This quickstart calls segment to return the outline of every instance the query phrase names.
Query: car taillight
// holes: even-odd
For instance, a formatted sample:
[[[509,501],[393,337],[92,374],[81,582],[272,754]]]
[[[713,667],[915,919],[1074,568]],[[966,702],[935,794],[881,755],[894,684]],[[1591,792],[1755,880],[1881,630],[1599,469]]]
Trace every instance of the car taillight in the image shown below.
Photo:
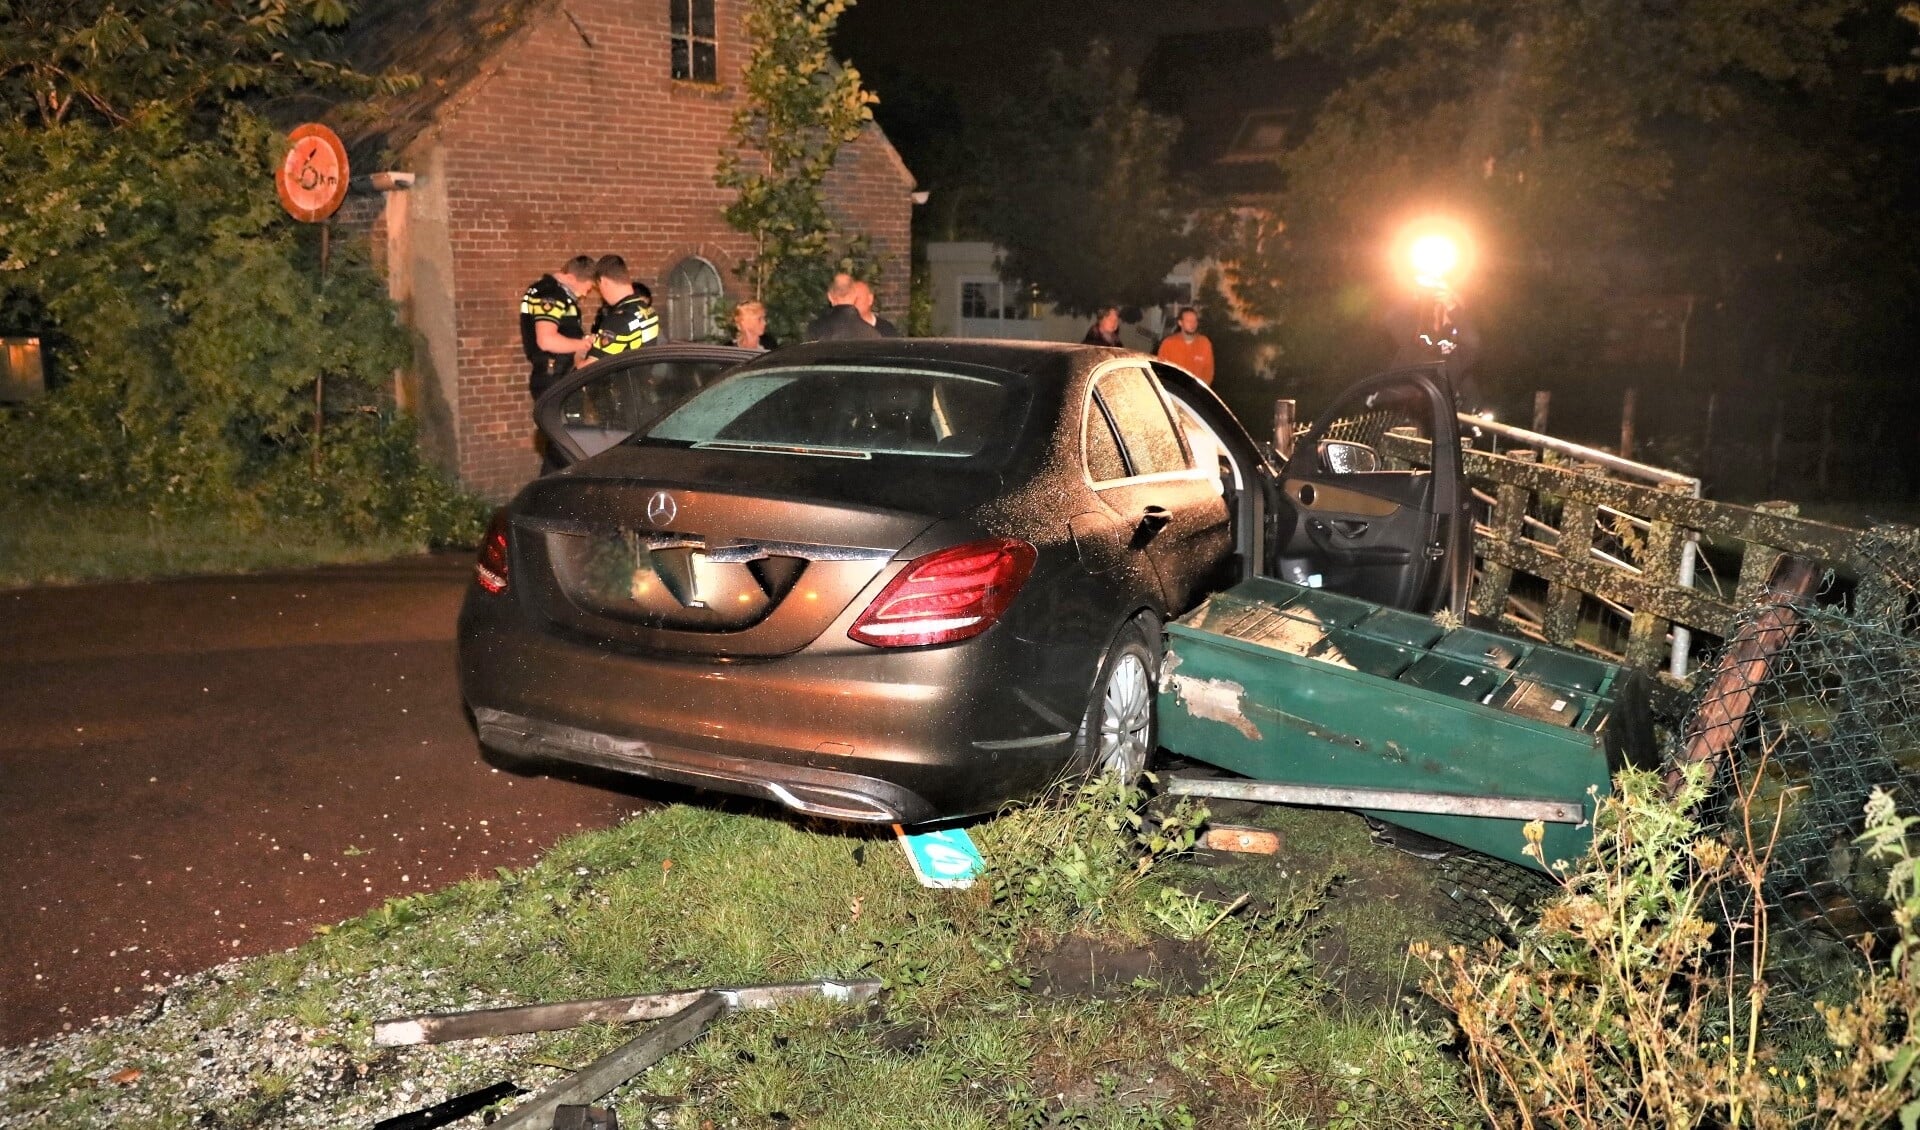
[[[495,512],[481,544],[474,572],[475,579],[482,588],[491,593],[502,593],[508,586],[509,564],[508,539],[508,522],[506,512],[503,508]]]
[[[970,638],[988,629],[1008,607],[1031,572],[1037,555],[1033,546],[1017,539],[997,538],[973,542],[930,553],[909,563],[874,599],[849,630],[851,639],[878,647],[899,647],[953,642]]]

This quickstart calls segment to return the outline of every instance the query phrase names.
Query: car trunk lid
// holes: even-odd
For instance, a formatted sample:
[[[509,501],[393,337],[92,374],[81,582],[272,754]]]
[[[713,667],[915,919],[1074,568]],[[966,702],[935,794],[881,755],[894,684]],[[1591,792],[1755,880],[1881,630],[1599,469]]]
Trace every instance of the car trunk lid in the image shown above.
[[[816,639],[878,575],[899,550],[933,522],[929,516],[901,511],[705,487],[689,489],[668,481],[639,479],[569,481],[566,477],[542,485],[515,518],[516,584],[525,576],[524,595],[550,622],[570,634],[652,653],[696,657],[756,658],[789,654]]]

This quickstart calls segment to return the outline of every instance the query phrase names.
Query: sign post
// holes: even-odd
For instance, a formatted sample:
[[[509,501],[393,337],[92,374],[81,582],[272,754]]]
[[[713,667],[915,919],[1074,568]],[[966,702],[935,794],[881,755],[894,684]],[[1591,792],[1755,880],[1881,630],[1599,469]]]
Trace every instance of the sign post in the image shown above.
[[[345,147],[335,132],[323,124],[309,123],[296,127],[289,136],[289,147],[276,172],[276,188],[280,202],[289,214],[303,223],[321,223],[320,282],[325,285],[330,247],[330,219],[347,195],[350,176],[349,162]],[[316,375],[313,435],[313,459],[316,472],[319,464],[324,416],[324,373]]]

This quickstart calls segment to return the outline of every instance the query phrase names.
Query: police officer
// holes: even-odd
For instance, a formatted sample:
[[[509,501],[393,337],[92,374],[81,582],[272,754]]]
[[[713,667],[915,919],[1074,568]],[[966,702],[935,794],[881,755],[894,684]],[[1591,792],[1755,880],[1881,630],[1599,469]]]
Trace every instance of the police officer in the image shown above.
[[[529,395],[536,400],[551,385],[572,370],[581,354],[591,345],[583,326],[577,296],[593,282],[595,262],[582,254],[569,260],[560,270],[543,276],[525,289],[520,306],[520,328],[524,352],[530,364]]]
[[[609,254],[594,263],[594,277],[604,305],[583,366],[605,358],[623,356],[660,339],[659,315],[653,310],[650,292],[634,284],[622,257]]]

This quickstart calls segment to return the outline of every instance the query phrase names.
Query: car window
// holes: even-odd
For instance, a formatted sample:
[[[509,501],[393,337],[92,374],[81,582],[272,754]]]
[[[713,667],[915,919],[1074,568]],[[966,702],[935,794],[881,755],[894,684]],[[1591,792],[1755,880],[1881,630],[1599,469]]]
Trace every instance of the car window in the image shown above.
[[[1335,475],[1364,474],[1379,471],[1406,471],[1416,467],[1407,440],[1430,444],[1433,436],[1427,401],[1414,390],[1402,388],[1385,388],[1340,402],[1320,439],[1317,455],[1322,473]]]
[[[866,458],[878,455],[961,459],[1007,451],[1016,436],[1025,408],[1025,389],[1011,373],[1004,381],[985,376],[893,368],[843,367],[756,369],[735,373],[700,391],[644,433],[645,440],[687,443],[699,447],[723,447]]]
[[[1127,470],[1119,444],[1105,413],[1096,401],[1088,399],[1084,437],[1084,454],[1087,471],[1091,481],[1097,483],[1119,480],[1127,477]]]
[[[1220,468],[1223,459],[1227,459],[1229,467],[1228,478],[1238,486],[1238,467],[1232,467],[1224,446],[1212,430],[1189,405],[1174,395],[1172,399],[1178,421],[1195,466],[1204,470]],[[1227,481],[1215,478],[1215,486],[1223,492]]]
[[[644,426],[733,363],[725,360],[685,360],[624,367],[600,379],[590,380],[566,396],[561,405],[561,419],[567,424],[632,432]]]
[[[1109,370],[1097,380],[1095,392],[1117,429],[1132,475],[1139,476],[1186,470],[1190,465],[1157,386],[1142,368],[1130,365]]]

